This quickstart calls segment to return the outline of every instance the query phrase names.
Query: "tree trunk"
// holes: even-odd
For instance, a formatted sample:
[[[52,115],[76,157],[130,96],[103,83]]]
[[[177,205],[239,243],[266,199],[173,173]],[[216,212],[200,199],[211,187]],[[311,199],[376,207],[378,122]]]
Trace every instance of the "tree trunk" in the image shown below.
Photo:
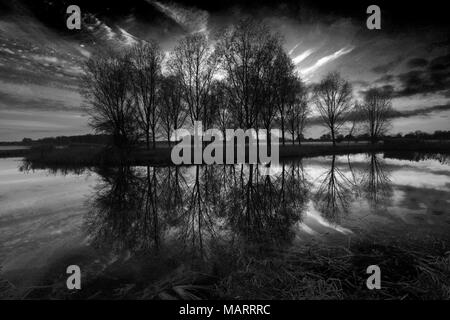
[[[376,138],[373,134],[371,137],[371,143],[372,145],[375,144],[377,139]]]
[[[259,129],[256,129],[256,133],[257,149],[257,162],[259,162]],[[249,149],[247,150],[250,150],[250,146],[249,144]],[[250,158],[250,155],[249,156]]]
[[[331,131],[332,139],[333,147],[337,146],[336,145],[335,134],[334,127]]]
[[[227,129],[223,128],[223,138],[222,142],[223,154],[223,162],[225,165],[226,161],[226,130]]]
[[[146,130],[146,145],[148,151],[150,148],[150,137],[149,130]]]

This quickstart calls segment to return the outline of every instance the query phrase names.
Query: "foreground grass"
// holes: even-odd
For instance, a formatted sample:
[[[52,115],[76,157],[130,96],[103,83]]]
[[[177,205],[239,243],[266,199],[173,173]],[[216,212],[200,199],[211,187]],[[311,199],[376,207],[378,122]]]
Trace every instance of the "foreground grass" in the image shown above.
[[[218,251],[215,263],[209,266],[209,272],[205,266],[200,270],[196,270],[176,267],[161,279],[152,279],[152,268],[139,280],[131,281],[117,273],[117,266],[104,270],[100,274],[84,277],[82,291],[70,292],[65,289],[65,278],[50,285],[38,286],[15,294],[11,285],[4,287],[3,298],[48,299],[179,299],[187,300],[208,299],[279,299],[283,300],[314,299],[431,299],[450,299],[450,252],[444,243],[438,242],[420,250],[416,248],[406,248],[399,244],[379,244],[366,241],[356,243],[349,248],[328,246],[316,243],[289,250],[273,250],[252,254],[251,250],[237,256],[233,253],[227,254]],[[381,290],[369,290],[366,286],[366,268],[372,264],[377,264],[381,269]],[[170,265],[167,261],[157,259],[159,264]]]
[[[356,245],[352,250],[342,247],[335,248],[318,246],[306,248],[301,252],[288,252],[280,253],[279,257],[261,260],[249,259],[245,263],[245,270],[235,272],[219,283],[218,288],[224,296],[235,299],[386,299],[450,299],[450,252],[430,253],[404,249],[396,246],[371,244]],[[379,265],[382,273],[381,290],[368,290],[366,286],[366,280],[369,275],[365,272],[367,267],[372,264]]]

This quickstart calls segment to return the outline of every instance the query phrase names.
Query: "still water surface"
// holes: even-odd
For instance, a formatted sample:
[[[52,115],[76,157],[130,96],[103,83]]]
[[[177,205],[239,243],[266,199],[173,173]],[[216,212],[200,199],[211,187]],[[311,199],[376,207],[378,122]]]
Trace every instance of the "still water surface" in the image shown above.
[[[64,279],[64,266],[75,263],[80,266],[86,277],[94,278],[116,269],[113,273],[134,282],[142,280],[157,282],[169,278],[174,270],[192,270],[206,264],[214,266],[230,251],[242,252],[249,247],[289,249],[293,251],[309,242],[345,245],[360,238],[399,241],[418,241],[431,238],[449,243],[450,217],[450,164],[446,157],[439,155],[392,155],[380,153],[321,157],[290,161],[279,164],[276,176],[261,176],[259,167],[254,165],[172,167],[132,167],[83,169],[75,171],[55,169],[28,169],[21,159],[0,159],[0,278],[6,279],[19,288],[42,285],[52,277]]]

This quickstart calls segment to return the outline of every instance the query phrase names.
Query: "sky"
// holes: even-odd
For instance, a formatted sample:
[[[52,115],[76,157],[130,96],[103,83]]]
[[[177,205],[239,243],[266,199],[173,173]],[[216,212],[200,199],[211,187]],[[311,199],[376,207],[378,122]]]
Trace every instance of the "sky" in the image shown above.
[[[196,32],[204,32],[213,40],[228,25],[245,16],[260,19],[283,37],[285,50],[289,53],[301,78],[308,84],[316,83],[330,71],[337,71],[353,85],[355,100],[361,99],[366,89],[375,86],[387,88],[393,91],[393,107],[399,112],[393,121],[392,132],[450,130],[450,47],[449,24],[443,2],[430,1],[413,4],[408,1],[396,1],[395,5],[386,1],[272,1],[175,1],[131,0],[121,2],[86,0],[57,1],[53,0],[0,0],[0,141],[17,141],[27,137],[35,139],[40,137],[93,133],[89,127],[83,98],[79,91],[80,77],[83,72],[82,66],[96,50],[108,47],[119,49],[128,47],[140,39],[158,41],[165,52],[169,52],[182,36]],[[83,18],[81,30],[69,30],[66,26],[66,8],[73,3],[80,6]],[[381,30],[370,30],[366,28],[367,6],[377,4],[381,9]],[[314,125],[306,131],[306,137],[317,137],[326,132],[325,128]]]

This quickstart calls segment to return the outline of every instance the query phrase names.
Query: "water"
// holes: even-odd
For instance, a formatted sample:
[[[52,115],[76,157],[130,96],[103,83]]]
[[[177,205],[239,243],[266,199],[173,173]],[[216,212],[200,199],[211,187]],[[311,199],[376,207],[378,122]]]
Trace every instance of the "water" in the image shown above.
[[[449,244],[450,216],[450,166],[447,158],[439,155],[397,154],[359,154],[347,156],[329,156],[283,162],[277,169],[275,176],[261,176],[259,167],[254,165],[171,167],[131,167],[71,170],[49,169],[28,169],[21,159],[0,159],[0,278],[7,279],[22,294],[37,286],[47,286],[66,278],[65,269],[70,264],[79,264],[93,295],[107,296],[118,287],[147,283],[157,287],[193,271],[225,278],[233,268],[242,268],[233,264],[244,255],[266,256],[283,251],[295,252],[309,243],[348,246],[361,238],[377,242],[419,243],[430,238]]]
[[[17,150],[22,150],[27,149],[30,147],[28,146],[15,146],[17,145],[9,146],[1,146],[0,144],[0,151],[4,150],[8,151]]]

